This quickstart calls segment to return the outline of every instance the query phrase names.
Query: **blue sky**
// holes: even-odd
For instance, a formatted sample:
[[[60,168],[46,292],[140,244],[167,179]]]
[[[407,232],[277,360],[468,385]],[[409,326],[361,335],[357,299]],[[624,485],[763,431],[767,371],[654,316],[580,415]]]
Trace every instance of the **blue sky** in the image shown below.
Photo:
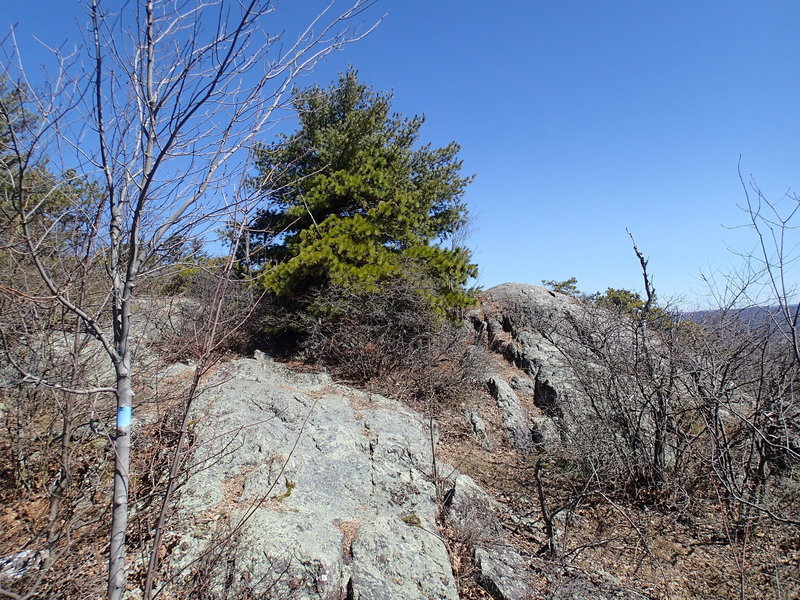
[[[797,107],[800,88],[800,1],[589,1],[381,0],[366,18],[390,13],[370,37],[333,56],[307,80],[327,83],[350,64],[358,69],[362,80],[381,90],[394,89],[396,109],[406,114],[426,114],[423,139],[442,146],[453,139],[461,144],[466,172],[477,175],[466,196],[474,217],[475,231],[470,241],[482,272],[479,281],[485,288],[506,281],[536,282],[577,276],[581,288],[589,292],[610,287],[642,288],[637,265],[625,229],[629,228],[648,257],[659,296],[701,296],[700,271],[730,270],[735,262],[725,246],[747,251],[754,241],[744,231],[725,229],[746,220],[736,206],[744,200],[736,169],[740,154],[743,174],[752,174],[768,197],[776,199],[800,185],[800,112]],[[33,32],[55,44],[69,33],[75,4],[68,0],[2,1],[6,21],[20,21],[20,41],[26,44]],[[291,25],[326,2],[285,0],[274,18]]]

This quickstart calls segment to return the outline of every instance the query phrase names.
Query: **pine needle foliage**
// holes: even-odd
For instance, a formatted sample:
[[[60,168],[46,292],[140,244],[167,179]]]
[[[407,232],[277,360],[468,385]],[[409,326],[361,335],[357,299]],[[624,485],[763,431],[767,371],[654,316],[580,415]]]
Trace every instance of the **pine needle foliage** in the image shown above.
[[[391,111],[392,94],[376,92],[359,82],[355,70],[348,70],[328,89],[315,86],[295,92],[293,103],[301,124],[298,130],[272,144],[259,146],[254,153],[259,175],[252,183],[265,189],[266,206],[251,225],[248,251],[261,271],[261,284],[286,303],[304,308],[315,292],[333,286],[371,292],[392,279],[420,276],[436,284],[422,292],[434,310],[448,312],[466,307],[473,301],[465,286],[469,278],[477,275],[477,266],[471,263],[469,249],[451,242],[454,234],[467,223],[467,209],[461,198],[472,177],[461,175],[460,147],[454,142],[440,148],[418,144],[424,117],[407,118]]]

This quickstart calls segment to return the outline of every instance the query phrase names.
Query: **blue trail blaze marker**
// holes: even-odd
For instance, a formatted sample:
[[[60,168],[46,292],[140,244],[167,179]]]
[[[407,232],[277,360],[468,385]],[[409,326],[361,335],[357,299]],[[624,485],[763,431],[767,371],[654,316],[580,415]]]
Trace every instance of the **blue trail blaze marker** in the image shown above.
[[[118,407],[117,412],[117,422],[116,427],[120,429],[131,426],[132,420],[132,407],[128,406],[123,407]]]

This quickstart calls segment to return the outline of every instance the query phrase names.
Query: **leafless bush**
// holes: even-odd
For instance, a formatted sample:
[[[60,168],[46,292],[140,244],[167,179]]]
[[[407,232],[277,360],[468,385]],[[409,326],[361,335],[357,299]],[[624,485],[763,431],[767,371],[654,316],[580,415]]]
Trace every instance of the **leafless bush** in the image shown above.
[[[378,291],[354,290],[350,288],[332,287],[314,297],[310,310],[297,316],[300,326],[306,333],[304,350],[309,358],[327,365],[337,377],[365,385],[391,396],[414,400],[427,400],[432,396],[442,400],[463,394],[464,385],[474,377],[469,351],[469,333],[462,325],[447,320],[431,308],[419,286],[403,279],[385,283]]]
[[[269,308],[263,295],[249,278],[240,278],[228,271],[225,265],[218,262],[193,268],[193,273],[184,280],[180,293],[168,295],[159,299],[165,304],[165,316],[158,325],[159,332],[155,344],[171,362],[183,361],[196,363],[205,351],[205,338],[210,320],[216,317],[220,333],[224,332],[220,343],[214,349],[214,354],[234,353],[240,355],[251,355],[264,338],[263,321]],[[225,295],[221,300],[224,304],[217,317],[213,315],[219,308],[210,301],[221,278],[225,278]]]
[[[209,541],[207,549],[186,576],[176,596],[188,600],[251,600],[281,597],[289,600],[296,595],[286,591],[287,585],[290,590],[289,573],[292,563],[291,553],[287,551],[285,556],[272,562],[267,569],[262,565],[257,569],[242,559],[242,538],[241,531],[232,529],[227,521],[223,521]]]
[[[720,312],[713,320],[706,320],[702,328],[691,329],[691,339],[686,340],[689,351],[684,354],[685,389],[695,402],[694,408],[697,419],[701,420],[704,464],[716,485],[712,492],[718,495],[730,522],[741,532],[765,516],[800,526],[800,515],[795,511],[800,492],[800,405],[797,400],[800,383],[799,366],[785,338],[774,331],[772,324],[763,322],[755,325],[741,320],[741,313]]]
[[[561,407],[567,420],[568,444],[590,472],[596,472],[606,490],[647,502],[689,509],[695,499],[713,500],[720,492],[731,522],[743,525],[765,515],[782,521],[798,519],[786,512],[797,492],[798,439],[798,366],[791,348],[791,336],[784,335],[766,318],[756,325],[743,321],[741,312],[720,311],[701,324],[664,311],[653,311],[649,302],[641,312],[632,314],[591,304],[560,321],[550,337],[569,364],[578,393]],[[648,298],[654,297],[644,259],[642,263]],[[718,488],[708,478],[711,473]]]
[[[646,490],[662,486],[681,466],[690,438],[683,434],[686,424],[676,373],[677,364],[672,355],[674,330],[658,331],[643,330],[637,320],[622,312],[618,313],[587,303],[584,309],[563,320],[550,338],[559,349],[574,376],[573,384],[577,393],[559,406],[564,416],[569,445],[587,466],[587,473],[598,472],[609,487],[634,496]]]

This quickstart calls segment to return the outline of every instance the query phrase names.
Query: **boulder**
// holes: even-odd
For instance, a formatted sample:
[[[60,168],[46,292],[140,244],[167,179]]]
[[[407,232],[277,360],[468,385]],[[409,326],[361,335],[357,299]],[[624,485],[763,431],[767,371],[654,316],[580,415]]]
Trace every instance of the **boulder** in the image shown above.
[[[332,384],[327,376],[293,374],[279,364],[264,360],[238,360],[225,366],[194,408],[196,467],[179,497],[179,522],[192,525],[183,530],[171,558],[172,573],[192,574],[215,550],[215,561],[239,566],[226,585],[237,585],[260,598],[379,600],[385,598],[456,600],[457,593],[446,548],[438,534],[436,492],[430,477],[432,459],[427,423],[416,413],[395,401]],[[219,541],[235,530],[237,536],[225,552],[219,552]]]
[[[447,520],[449,525],[455,529],[457,538],[469,542],[473,550],[473,559],[477,583],[496,600],[525,600],[535,597],[536,590],[529,580],[532,574],[526,562],[505,540],[506,535],[502,524],[501,515],[506,512],[503,506],[486,493],[467,475],[458,475],[455,480],[450,502],[447,508]]]
[[[537,590],[528,580],[531,573],[525,560],[516,552],[508,548],[494,548],[490,551],[479,547],[475,552],[476,579],[494,600],[530,600],[537,597]]]
[[[513,390],[521,394],[533,396],[535,391],[534,382],[530,378],[526,377],[515,376],[511,378],[509,382]]]
[[[547,573],[548,585],[547,600],[647,600],[651,597],[625,586],[616,578],[608,574],[597,571],[590,573],[566,567],[556,572]]]
[[[500,375],[492,373],[486,376],[485,383],[487,389],[496,402],[501,414],[503,426],[507,433],[512,444],[518,449],[525,450],[531,448],[531,433],[526,414],[517,395],[511,387]]]
[[[478,331],[486,331],[488,348],[526,374],[513,376],[510,382],[489,381],[493,374],[487,375],[487,387],[496,399],[503,415],[504,426],[517,447],[522,449],[526,446],[551,447],[562,439],[564,428],[570,426],[565,413],[572,412],[583,403],[585,395],[572,367],[563,350],[573,342],[564,334],[572,330],[572,323],[581,316],[583,309],[576,299],[532,285],[510,283],[494,287],[483,293],[481,306],[468,313],[468,317]],[[540,409],[542,415],[521,416],[516,392],[533,397],[534,405]]]
[[[480,545],[495,541],[502,535],[503,529],[499,515],[502,509],[498,503],[482,489],[478,485],[473,479],[466,475],[460,474],[456,476],[447,504],[446,515],[448,524],[457,530],[457,537],[464,539],[469,539],[473,545]]]
[[[486,424],[479,411],[476,407],[469,407],[464,410],[464,417],[479,444],[485,449],[492,449],[494,446],[488,436]]]

